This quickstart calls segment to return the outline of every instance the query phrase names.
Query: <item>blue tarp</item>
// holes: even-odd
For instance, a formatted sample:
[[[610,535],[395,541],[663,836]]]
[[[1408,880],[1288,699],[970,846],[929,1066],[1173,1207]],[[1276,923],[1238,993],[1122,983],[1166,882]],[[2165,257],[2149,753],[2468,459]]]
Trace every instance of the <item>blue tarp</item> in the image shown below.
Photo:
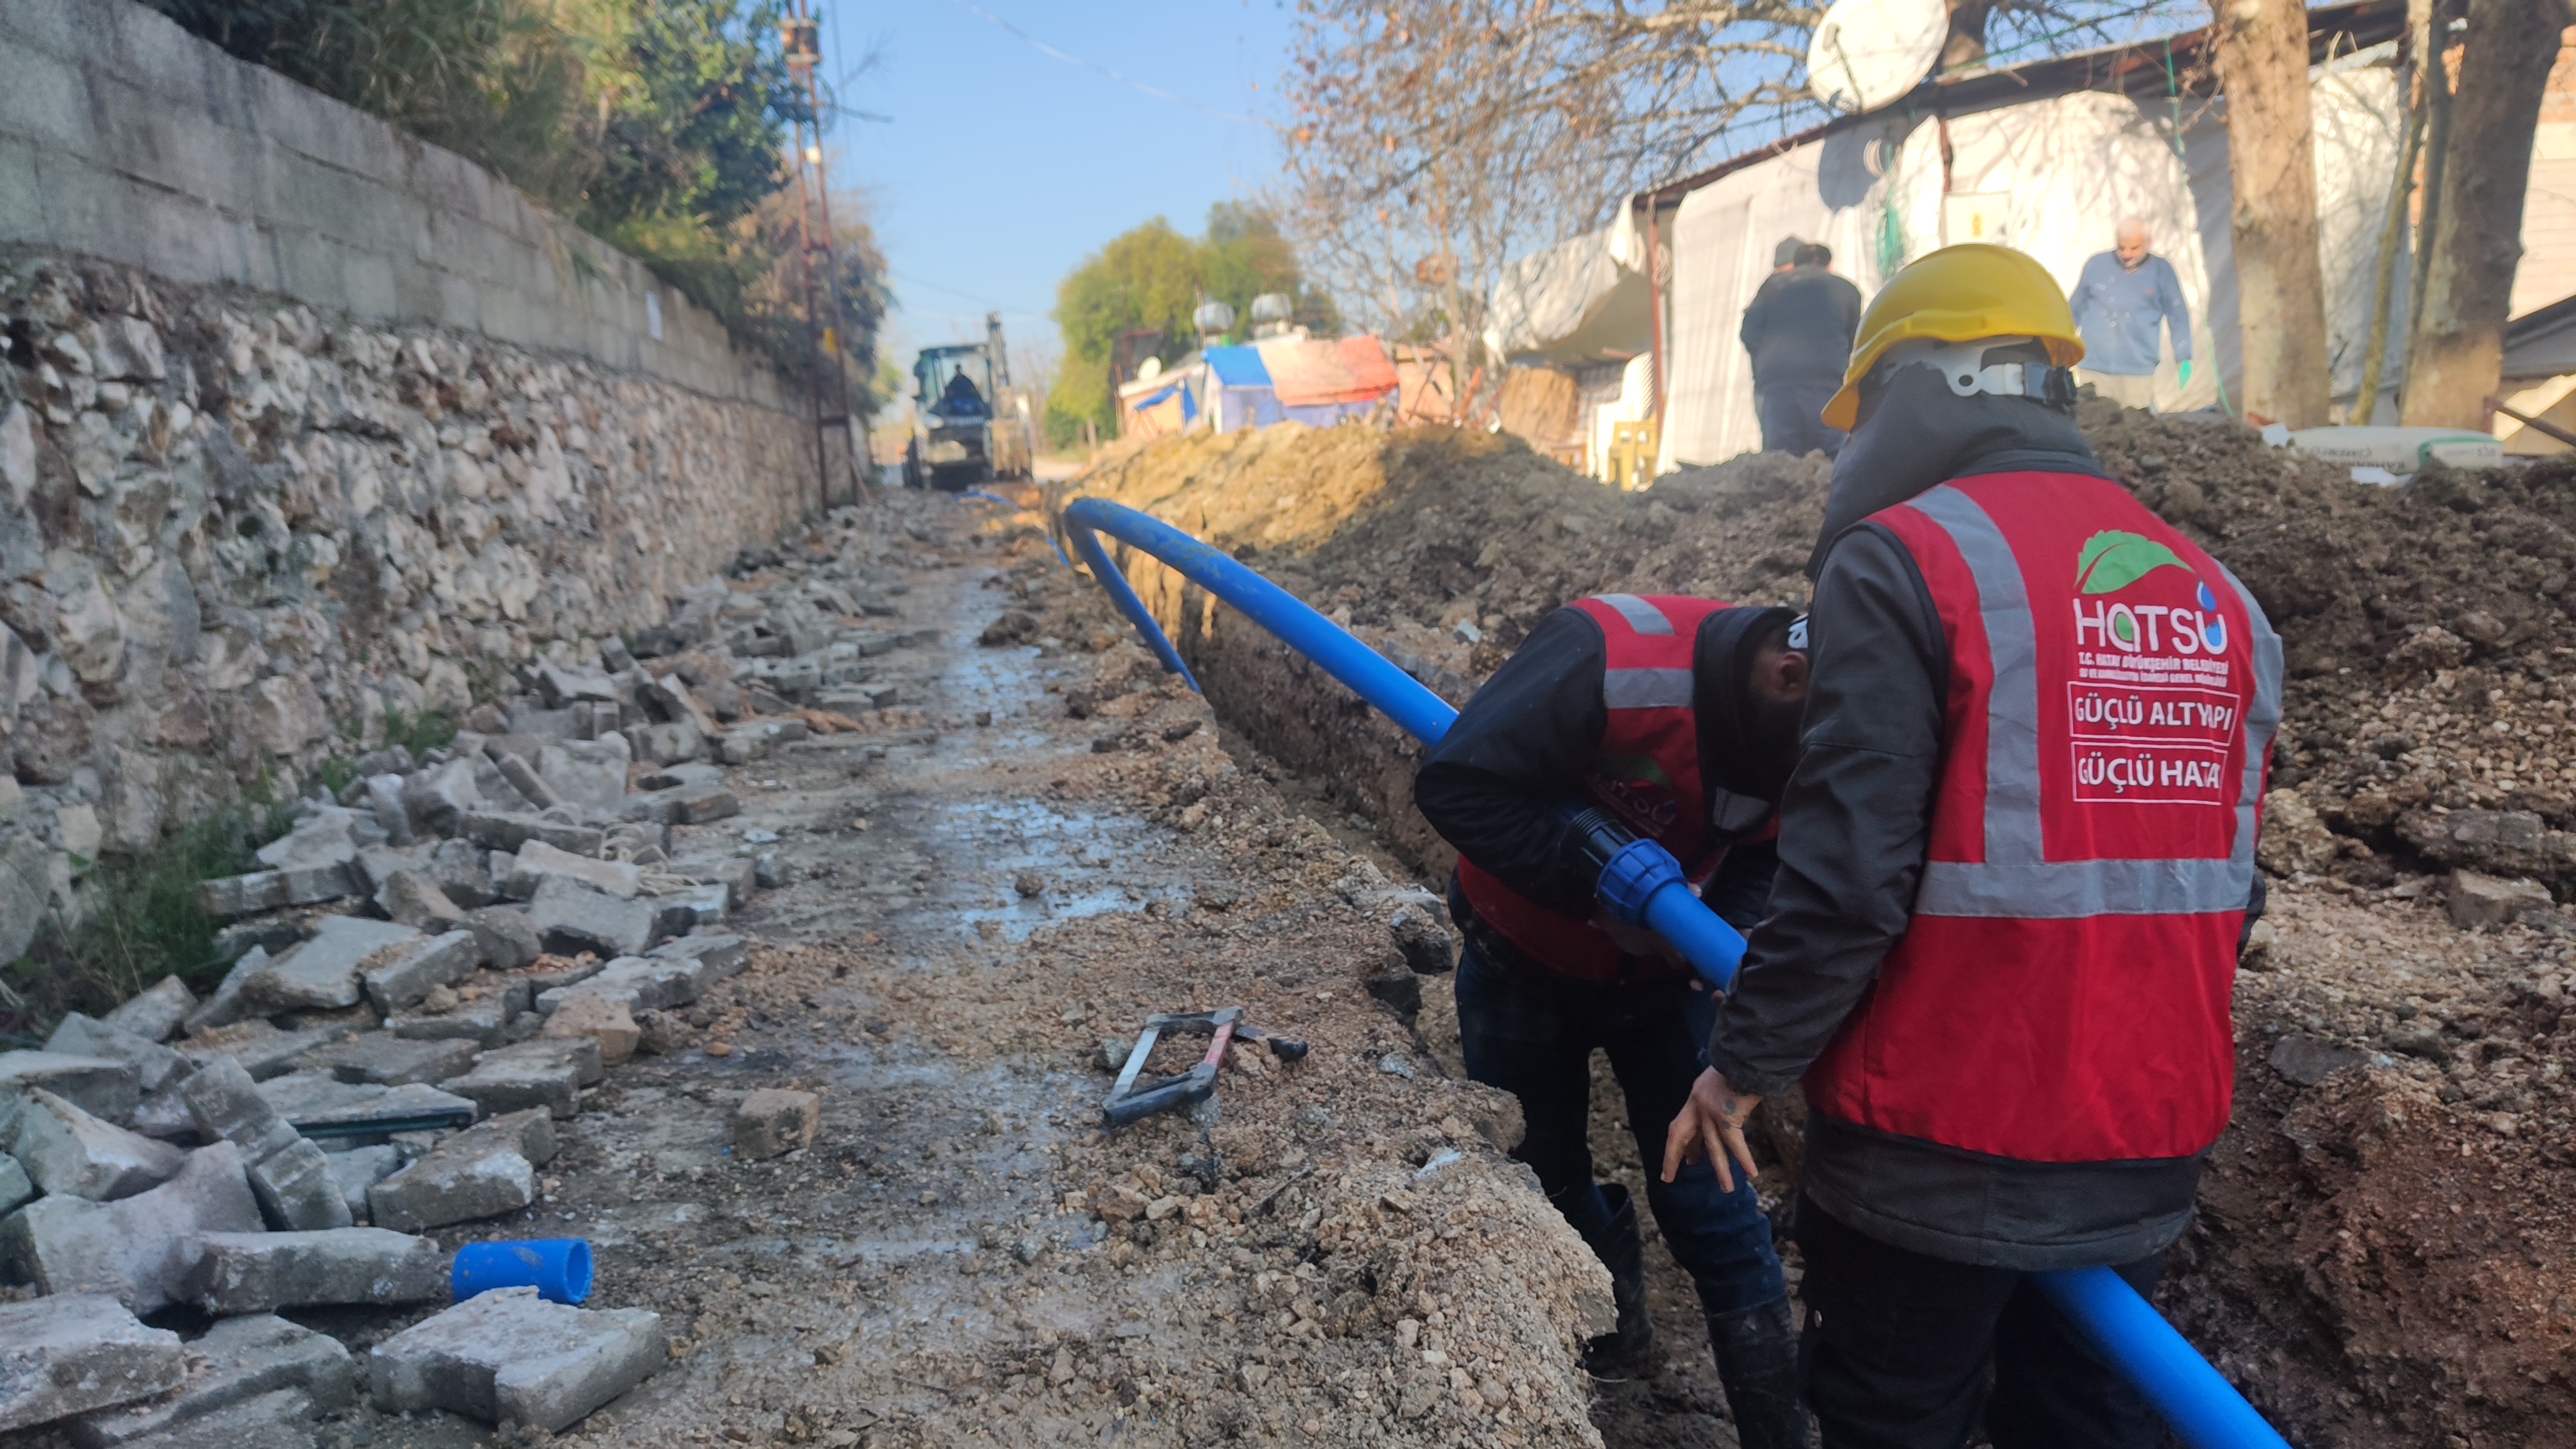
[[[1271,388],[1272,380],[1258,348],[1248,345],[1212,347],[1205,349],[1203,356],[1222,386]]]

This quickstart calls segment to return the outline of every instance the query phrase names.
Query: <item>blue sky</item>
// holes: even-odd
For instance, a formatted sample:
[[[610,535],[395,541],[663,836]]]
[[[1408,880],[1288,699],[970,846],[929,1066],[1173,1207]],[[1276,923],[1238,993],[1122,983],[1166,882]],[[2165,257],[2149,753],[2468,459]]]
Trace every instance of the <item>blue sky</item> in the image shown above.
[[[1278,177],[1279,152],[1272,132],[1145,93],[1094,68],[1055,58],[983,17],[988,14],[1061,51],[1213,110],[1274,119],[1283,113],[1273,90],[1289,44],[1295,6],[1284,0],[911,0],[898,7],[853,0],[820,0],[827,75],[842,73],[873,47],[878,65],[840,88],[843,106],[892,118],[884,123],[841,119],[832,137],[835,186],[864,191],[898,298],[885,353],[907,367],[914,348],[979,335],[987,308],[1004,311],[1015,354],[1033,342],[1053,353],[1061,347],[1049,313],[1061,277],[1112,237],[1157,215],[1196,235],[1212,202],[1252,194]]]

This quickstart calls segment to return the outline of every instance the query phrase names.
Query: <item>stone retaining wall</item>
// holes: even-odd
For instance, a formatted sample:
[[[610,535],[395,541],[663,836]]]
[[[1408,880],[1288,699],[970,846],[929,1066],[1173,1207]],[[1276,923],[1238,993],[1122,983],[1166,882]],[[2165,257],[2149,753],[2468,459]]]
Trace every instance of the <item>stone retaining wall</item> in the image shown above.
[[[78,875],[105,850],[143,850],[169,825],[219,807],[250,785],[283,797],[321,760],[375,743],[390,711],[464,710],[509,665],[661,622],[672,599],[704,581],[747,543],[776,539],[811,505],[810,434],[791,417],[654,379],[435,328],[380,328],[253,294],[183,288],[97,262],[22,255],[0,261],[0,314],[9,318],[8,361],[0,370],[0,754],[14,769],[0,773],[0,962],[23,951],[44,909],[79,906]]]

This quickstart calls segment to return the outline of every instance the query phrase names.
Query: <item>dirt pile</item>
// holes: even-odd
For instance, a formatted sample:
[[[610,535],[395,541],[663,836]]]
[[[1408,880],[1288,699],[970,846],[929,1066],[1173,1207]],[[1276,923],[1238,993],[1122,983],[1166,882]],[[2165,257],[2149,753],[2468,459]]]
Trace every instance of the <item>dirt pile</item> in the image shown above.
[[[2352,1446],[2571,1442],[2565,1349],[2576,1332],[2576,1234],[2552,1205],[2576,1196],[2576,1108],[2564,1075],[2576,1018],[2561,1015],[2575,970],[2560,909],[2506,905],[2501,932],[2465,933],[2443,909],[2451,867],[2540,880],[2565,900],[2576,887],[2576,761],[2562,743],[2576,646],[2566,588],[2576,546],[2576,465],[2422,476],[2406,489],[2378,489],[2241,432],[2088,405],[2083,421],[2106,468],[2245,579],[2284,636],[2291,676],[2263,856],[2275,880],[2275,915],[2239,984],[2240,1098],[2165,1306],[2301,1442]],[[1210,539],[1338,618],[1454,703],[1463,700],[1548,608],[1613,587],[1797,604],[1827,484],[1822,462],[1751,456],[1620,495],[1554,466],[1509,439],[1434,430],[1285,430],[1171,441],[1123,458],[1061,491],[1115,497]],[[1127,558],[1131,577],[1180,642],[1223,721],[1308,778],[1437,881],[1449,857],[1408,806],[1418,747],[1271,639],[1146,559]]]

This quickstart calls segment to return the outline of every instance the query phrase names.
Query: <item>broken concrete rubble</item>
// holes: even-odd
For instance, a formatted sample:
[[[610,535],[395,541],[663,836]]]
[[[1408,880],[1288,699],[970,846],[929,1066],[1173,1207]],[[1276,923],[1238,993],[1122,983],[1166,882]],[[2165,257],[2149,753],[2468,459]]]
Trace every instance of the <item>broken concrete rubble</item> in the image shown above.
[[[411,1232],[489,1217],[528,1206],[536,1198],[535,1166],[555,1150],[550,1113],[536,1111],[495,1119],[439,1143],[421,1159],[373,1184],[366,1195],[375,1227]]]
[[[389,1015],[417,1004],[434,989],[462,980],[482,962],[481,938],[470,929],[452,929],[440,935],[398,943],[394,949],[376,954],[360,976],[365,995],[380,1013]]]
[[[480,1295],[378,1344],[369,1354],[371,1394],[381,1410],[400,1411],[439,1408],[489,1422],[559,1431],[631,1388],[660,1367],[668,1351],[657,1314],[639,1310],[586,1310],[542,1301],[534,1289],[506,1289]]]
[[[182,1299],[206,1232],[257,1232],[262,1220],[240,1154],[229,1141],[191,1152],[178,1173],[167,1182],[144,1193],[112,1203],[96,1203],[68,1196],[42,1197],[0,1221],[0,1251],[19,1275],[47,1294],[105,1293],[141,1315]]]
[[[506,881],[501,882],[502,894],[512,899],[529,900],[546,880],[561,878],[622,899],[633,899],[641,889],[642,871],[634,864],[575,855],[536,839],[519,847]]]
[[[350,1208],[353,1222],[364,1226],[372,1223],[372,1213],[365,1197],[369,1188],[402,1167],[403,1150],[390,1143],[352,1147],[327,1154],[332,1177]]]
[[[50,1091],[29,1088],[9,1144],[10,1153],[44,1192],[104,1202],[133,1196],[169,1180],[181,1167],[186,1155],[177,1149],[99,1119]]]
[[[164,1042],[177,1030],[197,1004],[195,996],[176,975],[170,975],[101,1017],[102,1024],[154,1043]]]
[[[220,1430],[207,1418],[289,1389],[305,1400],[298,1416],[345,1411],[355,1396],[356,1362],[336,1339],[264,1312],[221,1319],[186,1347],[188,1370],[184,1381],[171,1390],[147,1399],[85,1414],[67,1425],[67,1434],[79,1449],[121,1449],[186,1429],[208,1436]]]
[[[658,913],[653,906],[640,901],[624,900],[557,876],[540,884],[529,901],[528,918],[546,952],[567,956],[587,952],[606,958],[639,955],[652,943]]]
[[[597,1043],[603,1066],[618,1066],[633,1056],[642,1035],[626,1003],[613,997],[576,995],[564,1001],[547,1017],[542,1035],[551,1038],[585,1037]]]
[[[364,1304],[396,1304],[432,1301],[447,1296],[445,1255],[428,1239],[373,1227],[344,1227],[332,1230],[207,1234],[192,1297],[204,1311],[219,1315],[269,1312],[280,1308]]]
[[[64,1294],[22,1303],[0,1304],[0,1430],[18,1430],[178,1389],[186,1379],[186,1360],[177,1333],[145,1327],[112,1297],[93,1294]]]
[[[333,1074],[341,1082],[391,1087],[409,1084],[434,1084],[470,1069],[477,1049],[473,1040],[454,1038],[407,1039],[388,1031],[363,1034],[306,1055],[302,1065]]]
[[[14,1092],[32,1088],[44,1088],[76,1104],[85,1111],[111,1122],[129,1117],[141,1095],[139,1073],[131,1063],[99,1057],[52,1052],[19,1050],[0,1053],[0,1100]]]
[[[531,964],[545,951],[537,929],[524,911],[503,907],[487,906],[468,912],[463,925],[476,936],[478,953],[485,965],[497,970],[516,971]]]
[[[158,1036],[148,1038],[78,1012],[68,1013],[46,1042],[44,1050],[67,1055],[96,1057],[126,1062],[135,1068],[139,1090],[147,1094],[158,1091],[193,1067],[179,1052],[160,1044]]]
[[[334,1009],[356,1005],[361,998],[360,971],[375,964],[378,953],[421,939],[422,933],[404,925],[356,917],[332,916],[322,921],[311,939],[265,965],[242,982],[241,995],[262,1014],[309,1009]]]
[[[464,921],[464,911],[427,872],[400,868],[390,873],[374,892],[375,903],[393,922],[426,932],[437,932],[456,928]]]
[[[560,1119],[578,1114],[580,1089],[602,1079],[602,1044],[590,1035],[535,1040],[479,1054],[472,1071],[443,1082],[443,1089],[472,1100],[489,1116],[541,1107]]]
[[[258,1084],[261,1095],[294,1131],[318,1137],[339,1138],[377,1136],[392,1132],[466,1126],[475,1116],[474,1104],[458,1095],[416,1082],[390,1086],[347,1082],[325,1072],[296,1072]]]
[[[228,1026],[209,1030],[186,1039],[179,1050],[196,1068],[223,1057],[236,1061],[253,1080],[263,1080],[292,1070],[295,1062],[313,1051],[354,1034],[347,1027],[325,1026],[294,1032],[284,1031],[257,1017]]]
[[[761,1160],[811,1145],[819,1120],[819,1096],[809,1092],[764,1088],[748,1093],[736,1107],[730,1127],[735,1154],[743,1160]]]
[[[291,870],[269,870],[206,881],[200,888],[201,905],[211,914],[225,919],[333,900],[356,893],[356,885],[351,867],[343,863]]]

